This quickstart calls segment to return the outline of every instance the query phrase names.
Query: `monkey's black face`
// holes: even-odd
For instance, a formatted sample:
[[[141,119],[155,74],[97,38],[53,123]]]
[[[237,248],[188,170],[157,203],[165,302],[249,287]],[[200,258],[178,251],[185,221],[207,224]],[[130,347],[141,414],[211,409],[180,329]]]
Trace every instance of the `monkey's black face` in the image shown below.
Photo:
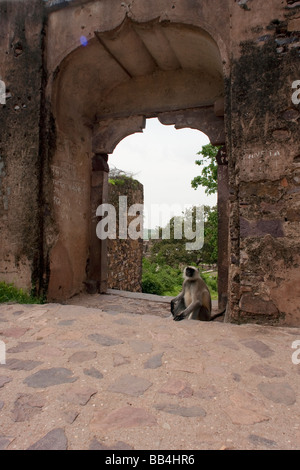
[[[193,277],[195,273],[196,270],[195,269],[191,267],[187,267],[185,271],[186,276],[189,277]]]

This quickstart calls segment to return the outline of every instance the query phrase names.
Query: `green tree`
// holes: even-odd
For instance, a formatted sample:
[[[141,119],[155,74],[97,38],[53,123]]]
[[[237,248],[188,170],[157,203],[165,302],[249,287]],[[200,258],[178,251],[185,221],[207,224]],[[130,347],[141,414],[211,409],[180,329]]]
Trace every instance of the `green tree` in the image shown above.
[[[203,159],[195,161],[196,165],[202,166],[205,165],[200,176],[196,176],[192,181],[191,184],[194,189],[196,189],[200,186],[206,187],[205,192],[208,195],[215,194],[217,191],[217,167],[216,156],[220,148],[211,144],[208,144],[203,146],[201,151],[196,154],[198,155],[202,155]]]
[[[142,292],[149,293],[159,295],[165,295],[176,296],[180,290],[183,282],[182,271],[180,268],[174,268],[168,265],[160,265],[153,263],[148,259],[144,258],[143,263]]]
[[[201,160],[196,160],[196,164],[203,167],[201,175],[194,178],[191,183],[192,187],[196,190],[199,186],[203,186],[207,195],[215,194],[217,192],[218,182],[218,167],[216,159],[220,147],[209,144],[203,146],[201,151],[197,153],[203,157]],[[213,264],[217,262],[218,256],[218,213],[217,206],[212,208],[208,206],[205,206],[205,218],[204,241],[204,245],[199,258],[199,262],[207,264]]]
[[[156,265],[162,266],[167,265],[176,268],[181,265],[196,265],[197,263],[208,264],[213,264],[217,263],[218,255],[218,214],[217,207],[204,206],[203,216],[204,220],[204,242],[203,247],[199,250],[192,250],[190,251],[186,249],[186,243],[191,242],[185,237],[184,230],[184,221],[192,217],[193,231],[196,229],[196,224],[201,222],[196,217],[195,207],[186,210],[183,216],[179,216],[173,217],[165,227],[159,229],[159,240],[153,240],[151,251],[150,261]],[[181,224],[181,232],[183,235],[181,239],[176,238],[175,233],[175,227],[180,227]],[[165,239],[162,237],[163,233],[171,234]]]
[[[195,233],[196,228],[196,224],[200,222],[197,218],[197,212],[195,207],[187,209],[182,216],[176,216],[172,218],[164,228],[159,228],[159,239],[153,241],[150,258],[151,262],[161,266],[166,265],[176,268],[181,264],[187,265],[188,264],[195,264],[199,256],[199,251],[192,250],[188,251],[186,248],[186,244],[192,241],[185,237],[185,221],[189,220],[189,227],[190,225]],[[182,234],[182,238],[178,238],[178,235],[176,231],[181,227],[180,233]],[[164,234],[168,235],[164,238]]]
[[[201,263],[206,264],[214,264],[217,260],[217,230],[215,229],[217,222],[217,210],[208,206],[204,206],[204,211],[197,212],[194,208],[187,209],[182,216],[173,217],[165,227],[159,229],[159,234],[160,238],[152,241],[151,253],[149,258],[143,260],[143,280],[142,284],[143,292],[151,293],[161,295],[177,295],[181,288],[183,279],[182,274],[183,267],[190,265],[196,266]],[[204,218],[204,247],[200,250],[194,250],[188,251],[185,244],[192,241],[185,238],[184,230],[184,222],[188,220],[195,232],[197,222],[200,223],[196,216]],[[210,288],[213,299],[217,298],[217,279],[215,276],[202,273],[206,281]],[[181,225],[182,239],[177,239],[176,229],[179,230]],[[162,237],[167,234],[166,238]]]
[[[217,206],[214,207],[206,206],[204,207],[205,213],[204,236],[204,244],[199,257],[198,262],[205,264],[216,264],[218,260],[218,213]]]

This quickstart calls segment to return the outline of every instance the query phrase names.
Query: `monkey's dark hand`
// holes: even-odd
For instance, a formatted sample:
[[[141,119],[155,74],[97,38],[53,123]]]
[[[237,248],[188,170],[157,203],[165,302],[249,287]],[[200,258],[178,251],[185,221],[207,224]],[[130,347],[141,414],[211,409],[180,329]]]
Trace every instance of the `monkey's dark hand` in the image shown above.
[[[173,320],[176,321],[180,321],[184,320],[185,316],[184,318],[184,315],[180,314],[181,315],[174,316]]]
[[[175,303],[172,299],[171,303],[170,308],[171,306],[170,310],[171,308],[171,313],[174,314],[174,311]]]

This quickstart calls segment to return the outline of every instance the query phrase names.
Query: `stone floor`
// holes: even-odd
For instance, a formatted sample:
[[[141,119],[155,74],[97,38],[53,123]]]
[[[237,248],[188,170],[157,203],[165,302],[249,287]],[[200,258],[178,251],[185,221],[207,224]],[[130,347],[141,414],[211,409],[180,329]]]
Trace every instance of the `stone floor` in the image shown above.
[[[254,325],[232,325],[221,322],[206,323],[189,321],[175,322],[170,319],[168,299],[112,292],[108,295],[80,296],[72,300],[69,305],[51,304],[33,305],[0,304],[0,339],[6,350],[6,364],[0,365],[0,449],[85,449],[184,450],[213,449],[300,449],[300,366],[292,363],[292,343],[300,338],[300,329],[266,327]]]

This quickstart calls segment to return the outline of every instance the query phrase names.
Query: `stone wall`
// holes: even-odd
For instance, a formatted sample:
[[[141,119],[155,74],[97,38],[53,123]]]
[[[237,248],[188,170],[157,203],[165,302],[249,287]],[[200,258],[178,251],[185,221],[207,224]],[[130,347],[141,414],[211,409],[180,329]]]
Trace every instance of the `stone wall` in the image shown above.
[[[136,292],[142,292],[142,269],[143,247],[143,239],[141,238],[134,240],[128,237],[125,239],[108,240],[107,254],[108,258],[108,288]],[[126,196],[128,209],[134,204],[143,204],[143,185],[133,178],[125,177],[118,177],[109,180],[108,191],[108,202],[116,208],[117,218],[119,213],[119,196]],[[128,216],[127,228],[132,221],[137,218],[134,216]],[[116,228],[118,235],[120,225],[118,220]],[[143,233],[143,227],[137,227],[137,231]]]
[[[43,4],[38,0],[32,0],[28,9],[28,2],[22,1],[15,2],[7,1],[0,1],[0,78],[6,85],[6,104],[0,104],[0,279],[26,289],[38,289],[43,280],[43,238],[42,233],[44,209],[41,192],[41,183],[43,168],[41,137],[42,108],[43,100],[42,92],[43,84],[43,47],[44,29]]]
[[[142,131],[146,118],[158,117],[162,123],[205,130],[213,143],[225,144],[229,167],[222,173],[224,214],[229,214],[221,240],[226,246],[222,267],[223,273],[228,268],[228,320],[240,323],[248,321],[273,324],[300,325],[300,134],[299,130],[300,110],[292,84],[300,81],[299,31],[300,5],[299,0],[213,0],[204,0],[158,1],[141,0],[127,4],[118,0],[35,0],[5,1],[0,2],[0,80],[5,83],[8,101],[0,106],[0,279],[48,295],[48,300],[64,300],[80,291],[88,274],[88,266],[94,267],[89,279],[106,288],[106,245],[95,238],[95,207],[107,200],[105,170],[93,169],[94,162],[112,153],[118,142],[127,135]],[[114,248],[112,273],[122,269],[122,255],[118,259]],[[103,180],[103,193],[96,192]],[[124,239],[121,251],[128,250]]]
[[[299,11],[285,7],[281,20],[276,17],[265,25],[263,21],[250,23],[252,34],[247,41],[240,40],[240,56],[233,61],[230,86],[231,90],[231,101],[229,114],[231,127],[228,133],[231,157],[229,161],[230,196],[230,219],[231,263],[230,268],[231,320],[242,322],[248,321],[293,324],[300,324],[300,243],[299,234],[300,210],[299,161],[300,139],[299,125],[300,109],[292,100],[294,80],[299,79],[300,54]],[[250,8],[244,12],[251,21],[254,2],[248,2]]]

